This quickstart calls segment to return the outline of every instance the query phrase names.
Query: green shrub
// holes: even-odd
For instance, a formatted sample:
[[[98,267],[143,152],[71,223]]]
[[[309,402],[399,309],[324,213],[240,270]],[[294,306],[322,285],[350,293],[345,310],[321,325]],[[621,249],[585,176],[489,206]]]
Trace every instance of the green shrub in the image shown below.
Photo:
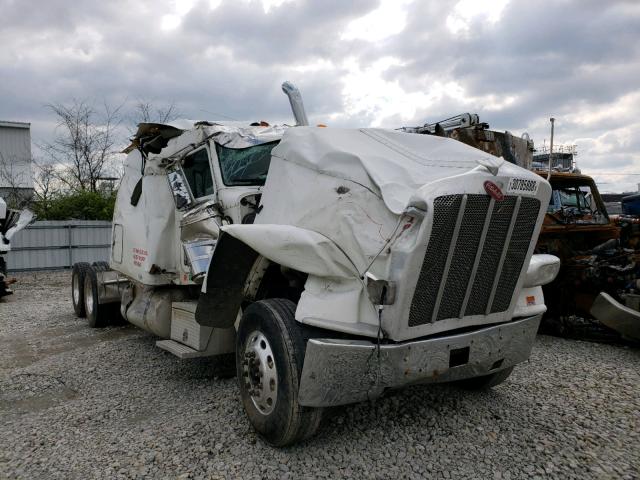
[[[40,201],[34,203],[33,208],[38,220],[68,220],[72,219],[87,220],[111,220],[113,215],[116,193],[106,194],[98,192],[82,191],[76,191],[57,195],[46,202]]]

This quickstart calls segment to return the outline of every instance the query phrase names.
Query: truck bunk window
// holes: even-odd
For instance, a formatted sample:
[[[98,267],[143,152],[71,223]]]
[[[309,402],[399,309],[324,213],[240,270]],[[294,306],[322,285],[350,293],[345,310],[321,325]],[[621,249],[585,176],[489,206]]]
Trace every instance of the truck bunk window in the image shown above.
[[[207,150],[203,148],[185,157],[182,167],[185,177],[195,199],[214,194],[212,177]]]
[[[271,157],[271,151],[279,143],[276,141],[244,148],[231,148],[220,145],[216,143],[216,150],[220,165],[223,181],[226,186],[255,185],[264,185],[269,168]]]

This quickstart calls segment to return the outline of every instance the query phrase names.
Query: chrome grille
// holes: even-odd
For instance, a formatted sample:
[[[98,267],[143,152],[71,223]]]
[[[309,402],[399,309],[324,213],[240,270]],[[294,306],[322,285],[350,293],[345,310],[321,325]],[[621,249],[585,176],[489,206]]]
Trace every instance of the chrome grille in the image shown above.
[[[415,326],[444,319],[501,312],[508,309],[528,250],[541,203],[535,198],[508,196],[501,202],[496,202],[487,195],[468,194],[440,196],[434,200],[433,226],[409,312],[409,326]]]
[[[487,307],[502,254],[506,237],[516,201],[516,197],[507,197],[501,202],[493,202],[492,213],[475,280],[464,315],[484,315]]]
[[[436,198],[434,204],[433,231],[440,231],[442,235],[433,236],[429,243],[415,291],[425,292],[420,295],[414,295],[410,312],[409,326],[417,325],[424,323],[423,318],[431,318],[441,278],[443,274],[451,237],[453,233],[462,197],[461,195],[449,195]],[[422,272],[430,272],[431,274],[423,276]]]
[[[491,199],[486,195],[468,195],[466,207],[462,218],[462,222],[452,258],[451,267],[448,274],[445,289],[448,294],[443,296],[437,316],[437,320],[458,316],[467,289],[478,248],[487,210]]]
[[[513,291],[523,266],[523,263],[529,248],[531,238],[540,206],[540,202],[536,199],[523,197],[515,223],[508,248],[492,306],[491,313],[499,312],[507,310],[510,304]]]

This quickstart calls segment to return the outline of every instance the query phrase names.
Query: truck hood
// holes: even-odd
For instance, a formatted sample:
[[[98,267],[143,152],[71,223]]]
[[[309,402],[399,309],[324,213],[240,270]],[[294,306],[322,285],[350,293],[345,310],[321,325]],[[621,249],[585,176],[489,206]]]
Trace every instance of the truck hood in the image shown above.
[[[405,209],[413,192],[424,185],[438,180],[463,173],[478,166],[478,161],[495,162],[496,158],[477,149],[448,138],[426,135],[419,135],[384,129],[330,129],[307,127],[299,127],[287,130],[281,142],[273,151],[273,157],[308,168],[322,174],[360,184],[381,197],[389,210],[398,215]]]
[[[478,182],[493,180],[507,189],[508,180],[514,176],[547,184],[540,176],[452,139],[380,129],[341,129],[297,127],[288,129],[279,145],[273,150],[271,164],[261,200],[262,207],[253,225],[232,225],[223,227],[224,231],[248,244],[261,254],[279,263],[304,272],[335,277],[360,277],[396,232],[406,208],[450,192],[478,192]]]

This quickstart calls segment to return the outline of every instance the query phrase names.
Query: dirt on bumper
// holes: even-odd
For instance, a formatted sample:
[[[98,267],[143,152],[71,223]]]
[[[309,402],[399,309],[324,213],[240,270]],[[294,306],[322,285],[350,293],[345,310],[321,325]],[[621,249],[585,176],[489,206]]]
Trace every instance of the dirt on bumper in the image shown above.
[[[528,359],[542,315],[526,318],[469,332],[454,335],[393,344],[383,344],[378,347],[374,342],[358,340],[312,339],[308,341],[299,392],[300,405],[319,407],[340,405],[367,400],[379,396],[386,388],[397,388],[413,384],[454,381],[489,374],[515,365]]]

